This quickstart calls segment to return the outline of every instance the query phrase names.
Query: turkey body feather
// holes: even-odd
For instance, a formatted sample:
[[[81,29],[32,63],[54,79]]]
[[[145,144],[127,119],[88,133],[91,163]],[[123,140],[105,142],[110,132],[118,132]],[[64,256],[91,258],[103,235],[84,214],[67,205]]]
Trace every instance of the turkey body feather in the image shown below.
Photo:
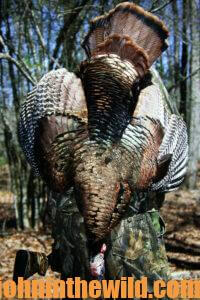
[[[183,180],[186,170],[188,151],[186,126],[180,116],[174,114],[167,104],[159,86],[153,80],[149,68],[154,61],[166,47],[167,30],[160,20],[131,3],[122,3],[109,13],[94,20],[90,30],[83,44],[89,58],[80,64],[80,69],[77,75],[69,72],[65,69],[59,69],[46,74],[28,96],[22,108],[19,124],[19,135],[21,145],[28,160],[36,174],[40,174],[52,190],[60,193],[74,187],[77,204],[84,218],[89,238],[96,241],[103,239],[120,220],[130,202],[132,193],[136,191],[149,191],[166,192],[177,188]]]

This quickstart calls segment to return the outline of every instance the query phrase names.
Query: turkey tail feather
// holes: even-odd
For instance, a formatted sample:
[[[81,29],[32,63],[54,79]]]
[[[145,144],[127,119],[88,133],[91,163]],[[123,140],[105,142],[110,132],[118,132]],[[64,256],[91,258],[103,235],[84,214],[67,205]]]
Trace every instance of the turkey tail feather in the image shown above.
[[[168,31],[163,22],[155,16],[136,5],[125,1],[117,6],[107,14],[97,17],[91,21],[91,28],[82,45],[89,57],[98,55],[99,54],[110,54],[108,53],[118,54],[123,59],[128,59],[135,65],[142,61],[145,64],[146,68],[152,65],[152,64],[161,54],[167,47],[166,39],[168,36]],[[146,61],[148,57],[148,64]]]
[[[97,45],[96,51],[95,51],[93,56],[95,55],[106,54],[118,54],[122,60],[125,59],[130,61],[134,66],[140,76],[142,77],[149,68],[149,63],[148,56],[144,50],[139,46],[135,43],[128,36],[122,35],[114,34],[112,35],[111,35],[103,42],[98,46]]]

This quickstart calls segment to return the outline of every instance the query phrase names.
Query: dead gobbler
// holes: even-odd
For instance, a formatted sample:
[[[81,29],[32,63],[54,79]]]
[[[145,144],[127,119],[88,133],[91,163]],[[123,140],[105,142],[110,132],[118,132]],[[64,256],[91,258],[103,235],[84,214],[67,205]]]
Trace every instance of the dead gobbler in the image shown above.
[[[132,3],[124,2],[117,6],[107,14],[96,18],[91,23],[91,28],[83,43],[88,58],[80,64],[79,72],[75,74],[63,69],[54,70],[45,75],[28,95],[27,99],[22,108],[19,125],[19,131],[20,143],[28,161],[37,175],[41,175],[51,189],[62,194],[73,187],[77,205],[84,218],[90,252],[92,256],[102,251],[102,246],[112,229],[119,223],[127,208],[134,192],[149,191],[166,192],[177,188],[183,180],[186,169],[188,147],[187,142],[187,136],[185,124],[180,117],[171,112],[158,87],[152,83],[149,69],[153,63],[167,47],[166,40],[168,32],[163,23],[156,17]]]

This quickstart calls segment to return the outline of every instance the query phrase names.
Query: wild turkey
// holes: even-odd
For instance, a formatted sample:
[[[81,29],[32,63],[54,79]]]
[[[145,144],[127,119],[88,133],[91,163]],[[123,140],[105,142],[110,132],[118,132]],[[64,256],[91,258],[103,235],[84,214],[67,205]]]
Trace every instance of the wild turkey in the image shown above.
[[[153,82],[150,68],[153,63],[167,47],[166,39],[168,35],[166,27],[159,19],[133,3],[123,2],[108,13],[92,20],[90,30],[83,43],[88,59],[81,63],[79,70],[76,74],[63,69],[54,70],[43,76],[37,85],[28,95],[27,99],[22,108],[19,124],[19,133],[20,143],[28,161],[37,175],[41,175],[51,190],[55,193],[63,194],[72,189],[79,209],[84,218],[88,243],[95,254],[99,252],[103,243],[127,211],[131,198],[135,192],[141,193],[153,191],[163,193],[176,189],[183,180],[186,170],[188,151],[186,126],[181,117],[174,114],[166,102],[158,85]]]

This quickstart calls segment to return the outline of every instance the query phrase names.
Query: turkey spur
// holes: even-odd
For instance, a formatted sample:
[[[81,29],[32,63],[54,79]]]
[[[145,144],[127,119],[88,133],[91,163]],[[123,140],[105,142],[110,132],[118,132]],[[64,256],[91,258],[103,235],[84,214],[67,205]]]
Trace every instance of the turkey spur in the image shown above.
[[[150,67],[167,47],[168,30],[159,19],[136,5],[128,2],[123,2],[106,14],[92,20],[90,29],[82,45],[88,58],[80,64],[79,71],[75,74],[63,69],[54,70],[44,75],[39,82],[28,95],[26,100],[22,107],[19,124],[19,131],[20,143],[28,161],[37,175],[41,175],[51,190],[62,194],[73,187],[78,208],[83,216],[88,238],[94,241],[102,241],[120,221],[126,210],[134,192],[148,192],[152,191],[164,193],[178,188],[184,178],[188,156],[187,134],[185,124],[180,116],[174,114],[165,100],[159,87],[152,79]]]

